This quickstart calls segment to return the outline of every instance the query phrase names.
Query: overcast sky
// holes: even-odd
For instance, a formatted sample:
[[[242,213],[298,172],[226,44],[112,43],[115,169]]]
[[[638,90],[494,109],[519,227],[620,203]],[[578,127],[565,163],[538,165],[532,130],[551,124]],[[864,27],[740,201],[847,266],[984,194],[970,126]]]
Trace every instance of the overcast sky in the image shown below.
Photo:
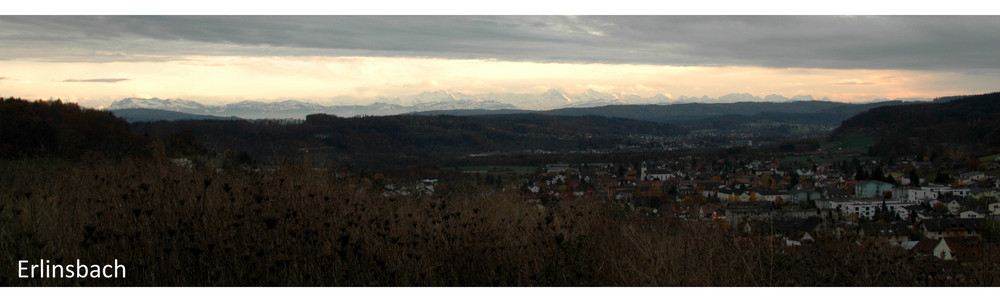
[[[451,90],[469,93],[538,93],[554,87],[576,93],[588,89],[645,96],[719,96],[729,93],[810,95],[842,101],[866,101],[876,98],[936,97],[946,95],[997,91],[1000,75],[1000,16],[455,16],[0,16],[0,93],[27,98],[56,97],[100,105],[121,97],[186,98],[219,103],[249,99],[299,99],[329,102],[332,97],[389,97],[435,90]]]

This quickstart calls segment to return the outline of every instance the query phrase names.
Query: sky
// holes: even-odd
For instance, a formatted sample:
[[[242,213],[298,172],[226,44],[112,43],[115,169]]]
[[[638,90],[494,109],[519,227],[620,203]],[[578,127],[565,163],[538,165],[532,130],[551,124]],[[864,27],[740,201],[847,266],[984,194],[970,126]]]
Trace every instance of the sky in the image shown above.
[[[36,99],[60,98],[99,108],[124,97],[182,98],[215,105],[245,100],[301,100],[327,104],[359,104],[379,99],[443,90],[472,94],[509,93],[541,93],[554,88],[577,94],[587,90],[650,97],[660,94],[670,97],[717,97],[731,93],[793,96],[806,94],[835,101],[860,102],[883,98],[923,98],[999,91],[1000,72],[1000,16],[768,16],[644,15],[610,16],[529,15],[285,16],[153,15],[126,15],[70,16],[0,16],[0,95]]]

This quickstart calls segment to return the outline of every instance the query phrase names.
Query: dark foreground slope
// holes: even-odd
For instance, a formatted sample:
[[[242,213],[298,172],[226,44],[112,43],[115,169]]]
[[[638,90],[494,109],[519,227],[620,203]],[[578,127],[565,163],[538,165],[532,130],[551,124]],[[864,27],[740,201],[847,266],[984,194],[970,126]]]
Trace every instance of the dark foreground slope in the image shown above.
[[[990,259],[974,263],[959,263],[918,256],[877,238],[815,233],[816,243],[790,249],[768,234],[744,233],[723,223],[686,221],[641,216],[613,203],[583,198],[538,206],[513,193],[502,193],[474,184],[441,196],[392,196],[370,180],[289,164],[267,173],[221,173],[210,170],[190,169],[153,160],[93,165],[32,159],[0,163],[0,259],[9,259],[12,263],[0,266],[0,285],[171,286],[730,286],[896,286],[955,285],[998,286],[997,253],[984,253]],[[19,258],[33,261],[111,263],[116,259],[128,269],[123,279],[18,279],[13,263]]]
[[[872,148],[872,153],[884,156],[924,155],[949,153],[966,154],[993,153],[1000,151],[1000,99],[1000,93],[992,93],[942,102],[928,103],[876,108],[859,114],[845,121],[832,135],[833,139],[843,138],[850,134],[865,134],[880,138]]]

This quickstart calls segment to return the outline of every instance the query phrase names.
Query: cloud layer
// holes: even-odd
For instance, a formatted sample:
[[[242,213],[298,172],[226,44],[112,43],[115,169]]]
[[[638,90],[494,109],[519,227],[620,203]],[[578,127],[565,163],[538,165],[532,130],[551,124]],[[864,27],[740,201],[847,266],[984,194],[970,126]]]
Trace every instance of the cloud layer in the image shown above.
[[[623,63],[690,66],[722,66],[733,65],[781,68],[886,69],[986,72],[1000,67],[1000,19],[994,16],[872,16],[850,17],[819,16],[396,16],[5,16],[0,18],[0,42],[20,47],[0,49],[0,57],[51,60],[121,61],[126,60],[167,60],[179,55],[393,56],[459,59],[491,59],[517,61],[590,63]]]
[[[866,101],[878,98],[934,97],[995,91],[1000,75],[1000,16],[423,16],[0,16],[0,70],[4,71],[3,91],[23,97],[88,100],[105,105],[119,97],[187,98],[212,103],[247,100],[315,100],[348,103],[379,97],[389,98],[441,90],[475,94],[505,93],[536,94],[555,88],[578,94],[589,90],[620,94],[720,97],[732,93],[760,95],[812,95],[840,101]],[[84,85],[80,83],[105,83],[109,85]]]

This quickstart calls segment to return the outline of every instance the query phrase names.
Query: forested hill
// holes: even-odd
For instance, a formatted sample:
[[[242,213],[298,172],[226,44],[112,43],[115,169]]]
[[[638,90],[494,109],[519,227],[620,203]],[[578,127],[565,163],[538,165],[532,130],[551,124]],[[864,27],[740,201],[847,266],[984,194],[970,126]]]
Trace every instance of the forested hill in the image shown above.
[[[392,136],[398,135],[435,136],[447,137],[459,133],[463,133],[490,138],[551,136],[556,137],[586,135],[594,136],[609,135],[645,135],[672,136],[686,133],[687,129],[676,125],[590,115],[578,117],[566,116],[552,116],[536,114],[517,114],[485,115],[470,117],[442,115],[438,116],[399,115],[395,116],[345,118],[322,114],[307,115],[304,126],[327,130],[338,130],[346,136],[369,136],[373,134]],[[357,132],[357,135],[347,135],[352,132]]]
[[[91,157],[95,156],[115,158],[149,153],[146,147],[147,141],[131,131],[127,122],[106,111],[84,109],[73,103],[64,103],[60,101],[31,101],[15,98],[0,99],[0,158],[39,157],[51,156],[69,158]]]
[[[240,119],[237,117],[225,117],[209,115],[203,115],[184,113],[180,112],[156,109],[136,108],[130,108],[126,109],[122,109],[110,110],[114,115],[125,119],[130,122],[144,122],[164,120],[170,121],[177,120],[231,120]]]
[[[859,113],[872,108],[902,105],[907,103],[900,101],[887,101],[883,102],[856,104],[843,104],[840,106],[824,109],[817,112],[797,113],[769,111],[752,114],[729,114],[717,116],[712,116],[690,121],[678,121],[679,124],[696,129],[712,128],[717,129],[725,128],[745,123],[751,123],[763,120],[786,123],[837,126],[843,121]]]
[[[900,101],[892,101],[854,104],[825,101],[796,101],[779,103],[769,102],[707,103],[628,105],[612,105],[589,108],[567,108],[535,112],[544,115],[573,116],[585,116],[589,115],[624,118],[628,119],[695,126],[718,124],[720,120],[731,121],[749,121],[762,119],[779,121],[836,124],[858,113],[876,107],[905,104]],[[418,112],[417,115],[457,115],[461,116],[478,115],[489,115],[508,112],[493,112],[485,110],[461,110],[459,111],[446,111]]]
[[[200,120],[141,122],[132,124],[136,132],[163,139],[177,133],[191,133],[199,141],[205,142],[207,148],[219,152],[227,150],[245,151],[254,158],[266,162],[301,156],[305,152],[321,160],[333,160],[338,162],[363,160],[366,156],[381,160],[403,160],[436,157],[464,156],[473,153],[536,150],[566,151],[609,148],[632,141],[632,135],[672,136],[687,133],[687,129],[676,125],[594,116],[572,117],[529,114],[480,116],[473,117],[398,115],[343,118],[324,114],[308,115],[304,123],[287,123],[272,121],[209,121]]]
[[[712,104],[698,103],[663,105],[614,105],[592,108],[567,108],[548,111],[549,114],[574,116],[600,114],[600,115],[652,121],[669,121],[692,120],[719,115],[736,114],[747,115],[765,112],[810,113],[843,105],[843,103],[839,103],[823,101],[801,101],[799,102],[778,103],[756,102],[724,103]]]
[[[836,129],[832,135],[834,139],[841,138],[849,134],[863,134],[882,138],[872,149],[875,153],[887,156],[916,155],[942,151],[944,147],[963,149],[971,153],[987,152],[1000,146],[1000,92],[967,97],[946,102],[913,104],[900,106],[874,108],[844,121],[840,127]]]

